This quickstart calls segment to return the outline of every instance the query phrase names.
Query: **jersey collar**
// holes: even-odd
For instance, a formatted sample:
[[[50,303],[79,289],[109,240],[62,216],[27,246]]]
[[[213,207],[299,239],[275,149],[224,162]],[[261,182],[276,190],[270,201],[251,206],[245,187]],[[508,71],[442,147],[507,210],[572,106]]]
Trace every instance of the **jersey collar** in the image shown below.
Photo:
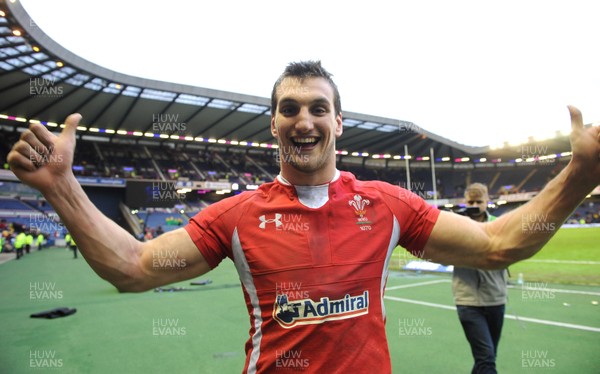
[[[329,185],[331,183],[336,181],[340,176],[340,171],[336,168],[335,173],[333,179],[329,182],[321,185],[311,186],[303,186],[306,187],[316,187]],[[288,181],[280,174],[278,174],[276,178],[281,184],[289,186],[293,185]],[[297,187],[299,186],[294,186]]]
[[[277,177],[278,182],[284,185],[294,187],[297,195],[300,202],[307,207],[315,209],[319,208],[326,204],[329,199],[329,187],[330,183],[335,182],[340,176],[340,171],[336,169],[335,175],[329,183],[313,186],[295,186],[288,182],[280,173]]]

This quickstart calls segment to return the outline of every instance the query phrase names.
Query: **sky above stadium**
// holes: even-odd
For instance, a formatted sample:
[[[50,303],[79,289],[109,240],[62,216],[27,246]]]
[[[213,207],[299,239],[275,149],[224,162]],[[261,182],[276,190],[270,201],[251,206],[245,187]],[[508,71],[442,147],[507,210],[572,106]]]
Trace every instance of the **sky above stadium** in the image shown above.
[[[600,53],[598,47],[600,2],[577,0],[562,1],[540,0],[490,2],[478,0],[432,1],[342,1],[304,0],[300,2],[274,1],[105,0],[101,1],[63,0],[21,0],[33,23],[66,49],[103,67],[130,75],[264,97],[269,97],[274,81],[290,61],[317,59],[332,73],[341,93],[343,110],[409,121],[429,131],[466,145],[495,145],[507,141],[515,143],[533,136],[541,138],[569,129],[568,103],[582,109],[585,124],[600,122]]]

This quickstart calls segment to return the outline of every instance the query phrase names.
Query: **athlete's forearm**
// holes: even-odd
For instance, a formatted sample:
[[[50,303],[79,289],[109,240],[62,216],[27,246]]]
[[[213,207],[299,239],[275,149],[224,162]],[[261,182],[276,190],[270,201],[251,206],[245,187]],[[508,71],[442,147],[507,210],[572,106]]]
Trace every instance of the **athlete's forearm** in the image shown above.
[[[563,169],[559,175],[548,183],[542,191],[529,202],[489,223],[487,229],[492,238],[492,248],[497,260],[509,264],[532,256],[544,246],[595,186],[593,182],[584,176],[587,175],[570,163]]]
[[[140,267],[138,266],[140,259],[141,243],[96,208],[82,189],[75,177],[71,174],[61,180],[48,191],[44,191],[44,195],[50,204],[55,210],[74,239],[77,246],[86,260],[98,275],[110,282],[121,290],[130,288],[132,282],[139,278]]]

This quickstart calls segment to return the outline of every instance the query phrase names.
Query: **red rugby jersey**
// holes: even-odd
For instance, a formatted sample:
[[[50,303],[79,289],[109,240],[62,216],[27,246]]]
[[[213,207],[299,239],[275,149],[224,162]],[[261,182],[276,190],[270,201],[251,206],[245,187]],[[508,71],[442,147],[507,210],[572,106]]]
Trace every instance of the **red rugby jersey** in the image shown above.
[[[216,267],[225,256],[233,260],[239,274],[250,319],[250,337],[246,344],[246,359],[244,372],[253,373],[290,370],[312,372],[392,372],[386,336],[383,297],[392,250],[399,244],[415,254],[421,253],[440,212],[407,190],[380,181],[359,181],[349,172],[339,172],[331,183],[322,186],[306,187],[288,185],[280,176],[275,182],[263,184],[257,191],[246,192],[213,204],[192,218],[185,228],[211,267]]]

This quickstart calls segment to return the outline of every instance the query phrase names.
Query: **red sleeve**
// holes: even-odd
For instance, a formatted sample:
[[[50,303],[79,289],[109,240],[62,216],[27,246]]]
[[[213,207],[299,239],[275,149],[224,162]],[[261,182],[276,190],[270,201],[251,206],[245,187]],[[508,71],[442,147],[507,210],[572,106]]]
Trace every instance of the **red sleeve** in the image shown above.
[[[189,223],[184,227],[197,247],[208,263],[212,270],[226,257],[232,257],[231,248],[231,242],[238,215],[232,208],[239,204],[239,200],[236,196],[214,203],[200,212],[190,219]]]
[[[395,186],[391,186],[386,189],[391,209],[399,222],[400,228],[400,238],[398,244],[405,248],[414,255],[418,257],[422,257],[423,249],[439,216],[440,212],[435,206],[430,205],[423,199],[419,196],[405,189]],[[393,194],[388,194],[393,190]]]

